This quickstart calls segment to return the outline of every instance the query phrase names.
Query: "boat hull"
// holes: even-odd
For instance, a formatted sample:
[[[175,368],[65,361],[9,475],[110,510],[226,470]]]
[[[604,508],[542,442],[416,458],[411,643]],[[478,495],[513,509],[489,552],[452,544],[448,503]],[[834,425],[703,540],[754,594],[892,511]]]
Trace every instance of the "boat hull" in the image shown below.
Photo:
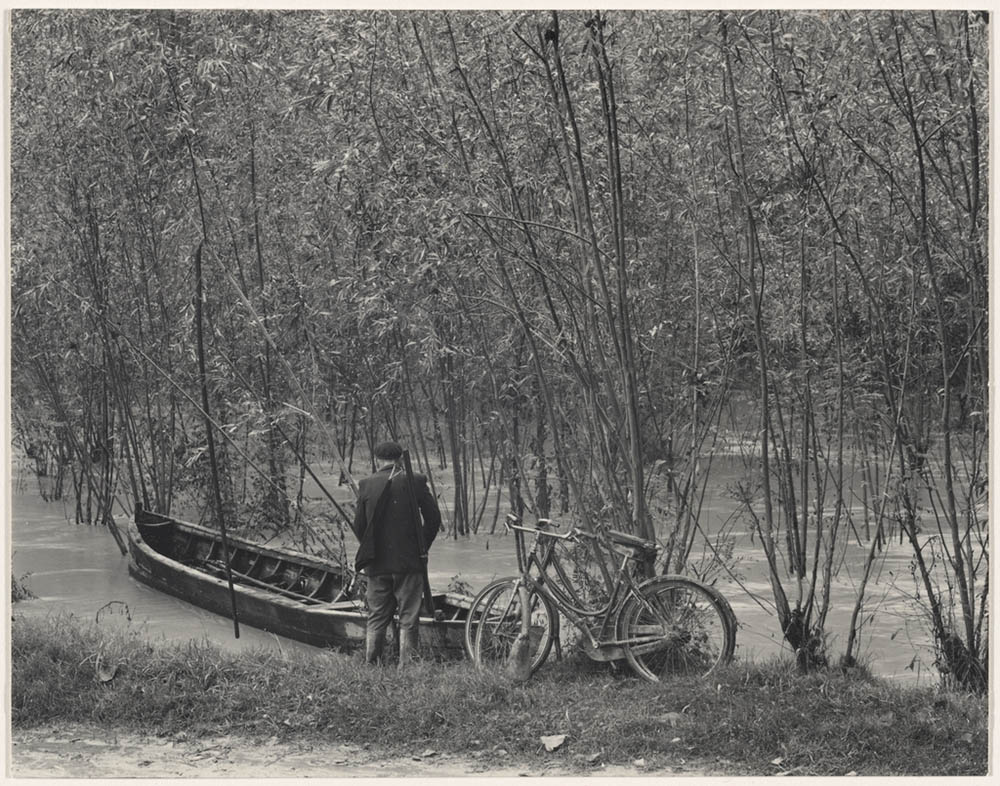
[[[230,563],[237,572],[233,579],[239,623],[312,645],[349,652],[363,647],[367,615],[356,588],[347,587],[340,567],[296,552],[267,548],[239,538],[229,538]],[[217,532],[198,525],[139,510],[128,528],[129,574],[146,585],[223,616],[232,617],[232,601],[224,569],[220,568],[221,542]],[[467,599],[449,593],[433,597],[441,619],[420,618],[419,653],[428,658],[462,658],[464,618],[468,607]],[[264,569],[272,571],[268,579],[254,578],[254,570],[265,576]]]

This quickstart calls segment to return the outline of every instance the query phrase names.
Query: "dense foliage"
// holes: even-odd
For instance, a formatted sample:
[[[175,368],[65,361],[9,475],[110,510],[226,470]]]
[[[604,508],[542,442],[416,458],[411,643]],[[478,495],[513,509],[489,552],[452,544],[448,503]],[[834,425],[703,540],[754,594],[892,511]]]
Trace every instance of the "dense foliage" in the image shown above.
[[[228,508],[251,526],[301,527],[307,461],[331,457],[348,486],[372,444],[390,435],[405,440],[425,466],[449,467],[454,533],[477,530],[501,485],[513,506],[541,515],[570,510],[587,526],[611,525],[661,538],[668,567],[684,570],[694,543],[709,458],[722,449],[747,452],[750,480],[738,490],[769,563],[782,632],[806,664],[821,659],[829,581],[846,531],[864,526],[875,552],[895,530],[910,544],[945,667],[972,686],[986,680],[987,181],[987,17],[975,12],[818,11],[672,12],[227,12],[18,10],[12,14],[12,406],[19,440],[48,472],[71,472],[80,520],[108,522],[117,495],[166,511],[184,495],[209,508],[205,422],[195,355],[194,256],[204,260],[207,372]],[[864,500],[851,499],[851,474],[868,480]]]

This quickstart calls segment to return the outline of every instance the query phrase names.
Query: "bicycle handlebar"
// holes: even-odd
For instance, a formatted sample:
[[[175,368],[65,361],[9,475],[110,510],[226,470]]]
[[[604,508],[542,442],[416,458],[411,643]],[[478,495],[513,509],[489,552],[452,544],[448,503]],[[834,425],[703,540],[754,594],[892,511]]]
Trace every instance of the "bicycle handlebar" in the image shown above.
[[[657,548],[656,544],[633,535],[612,530],[602,534],[590,532],[574,527],[563,533],[549,531],[544,528],[552,524],[551,520],[546,518],[539,518],[537,527],[528,527],[521,524],[521,519],[513,513],[508,513],[504,523],[506,530],[515,530],[540,536],[544,536],[558,539],[579,541],[582,536],[594,540],[601,540],[605,538],[620,546],[645,552],[655,552]]]
[[[574,527],[564,533],[555,532],[546,530],[541,527],[528,527],[520,524],[520,519],[513,514],[508,514],[504,523],[507,530],[515,530],[536,535],[549,537],[566,540],[575,539],[581,534],[587,534]],[[552,523],[547,519],[539,519],[538,523],[543,526]]]

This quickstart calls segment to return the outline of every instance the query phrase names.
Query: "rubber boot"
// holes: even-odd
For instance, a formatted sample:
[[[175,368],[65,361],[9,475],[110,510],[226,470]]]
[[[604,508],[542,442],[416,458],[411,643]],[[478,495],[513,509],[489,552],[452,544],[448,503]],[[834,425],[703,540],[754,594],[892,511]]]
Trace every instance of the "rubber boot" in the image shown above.
[[[366,634],[365,663],[372,665],[380,664],[382,660],[382,652],[386,636],[386,630],[373,631],[369,630]]]
[[[414,628],[412,629],[400,629],[399,634],[399,655],[398,668],[402,668],[416,657],[418,644],[418,629]]]

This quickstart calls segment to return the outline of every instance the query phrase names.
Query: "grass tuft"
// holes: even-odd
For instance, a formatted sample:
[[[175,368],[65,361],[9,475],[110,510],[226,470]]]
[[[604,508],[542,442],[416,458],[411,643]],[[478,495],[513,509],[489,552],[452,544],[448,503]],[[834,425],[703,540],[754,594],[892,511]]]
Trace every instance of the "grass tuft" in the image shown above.
[[[545,666],[528,684],[513,685],[499,672],[480,672],[467,663],[415,663],[402,675],[395,670],[366,667],[360,660],[331,653],[224,652],[204,642],[151,645],[136,628],[87,625],[71,617],[15,618],[12,628],[12,718],[15,728],[58,722],[96,722],[143,732],[196,735],[233,734],[256,740],[273,737],[371,743],[402,754],[426,749],[463,754],[479,751],[487,767],[492,758],[544,759],[585,768],[586,757],[599,753],[601,762],[624,763],[643,756],[651,769],[694,760],[729,774],[773,774],[786,770],[798,775],[981,775],[987,772],[988,716],[984,697],[896,686],[855,669],[844,674],[839,668],[800,676],[788,661],[733,665],[706,679],[679,679],[651,686],[618,666],[578,661],[575,657]],[[544,753],[540,735],[567,734],[567,743],[554,753]]]
[[[17,578],[11,575],[11,600],[13,604],[23,600],[31,599],[36,597],[32,591],[27,587],[27,582],[31,574],[27,573]]]

